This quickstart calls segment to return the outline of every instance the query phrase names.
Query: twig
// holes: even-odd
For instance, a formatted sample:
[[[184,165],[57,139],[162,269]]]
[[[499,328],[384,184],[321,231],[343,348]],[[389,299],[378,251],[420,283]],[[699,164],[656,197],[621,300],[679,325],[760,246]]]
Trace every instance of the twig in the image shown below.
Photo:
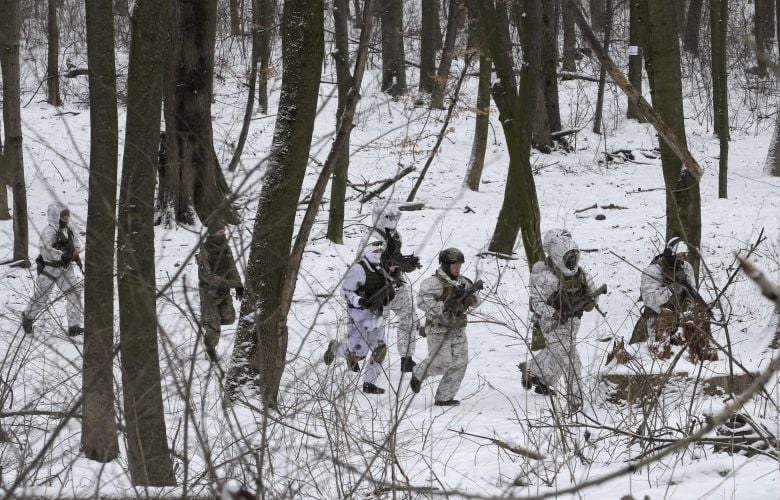
[[[82,418],[82,414],[77,414],[64,411],[31,410],[21,410],[17,411],[0,412],[0,418],[9,418],[21,416],[40,416],[58,418]]]
[[[575,214],[584,212],[589,210],[598,208],[598,206],[595,202],[593,205],[580,209],[575,210],[574,212]]]
[[[89,71],[88,68],[72,68],[62,73],[62,76],[68,78],[75,78],[79,76],[88,75]]]
[[[462,436],[468,436],[488,440],[500,448],[504,449],[525,457],[536,460],[543,460],[544,456],[535,452],[527,450],[523,448],[510,445],[503,441],[489,437],[452,429],[447,429]]]
[[[757,267],[751,262],[744,258],[736,256],[740,263],[741,268],[749,278],[755,282],[759,287],[763,295],[775,304],[776,309],[780,309],[780,288],[766,277],[766,275]]]
[[[621,210],[624,209],[628,209],[628,207],[621,206],[611,203],[608,205],[601,205],[600,208],[603,209],[617,209]]]
[[[375,197],[381,194],[395,183],[410,173],[417,169],[413,166],[408,166],[400,171],[396,176],[390,179],[383,181],[379,188],[367,194],[361,199],[361,203],[366,203]]]
[[[626,194],[636,194],[648,192],[653,191],[666,190],[666,187],[651,188],[647,189],[642,189],[641,187],[634,191],[626,191]]]
[[[579,73],[564,71],[558,73],[559,77],[564,80],[572,79],[576,79],[594,82],[598,82],[599,78],[588,75]]]

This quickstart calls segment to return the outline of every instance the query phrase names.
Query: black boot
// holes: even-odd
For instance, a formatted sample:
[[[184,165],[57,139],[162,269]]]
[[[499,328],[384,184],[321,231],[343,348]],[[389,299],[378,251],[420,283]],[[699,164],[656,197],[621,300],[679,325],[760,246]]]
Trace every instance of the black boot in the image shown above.
[[[439,401],[435,401],[434,405],[439,406],[456,406],[460,404],[460,401],[455,399],[449,399],[451,400]]]
[[[410,382],[410,387],[415,394],[420,392],[421,384],[422,381],[416,378],[414,374],[412,374]]]
[[[521,382],[523,386],[526,390],[530,390],[533,386],[530,375],[528,371],[527,363],[523,362],[518,365],[518,367],[521,371]]]
[[[358,361],[351,361],[347,360],[348,366],[348,368],[352,371],[356,373],[359,373],[361,369],[360,365]]]
[[[218,358],[215,347],[213,346],[206,345],[204,348],[206,355],[207,359],[212,363],[217,363],[218,359]]]
[[[32,318],[28,318],[27,316],[23,314],[22,316],[22,320],[21,325],[23,330],[25,334],[32,334],[33,332],[33,322]]]
[[[363,392],[367,394],[384,394],[385,390],[382,388],[376,386],[375,384],[366,382],[363,385]]]
[[[401,363],[400,367],[402,373],[411,373],[416,365],[416,362],[410,357],[401,357]]]
[[[535,385],[535,390],[534,388],[535,393],[541,395],[550,396],[555,395],[555,391],[549,386],[543,383],[536,377],[532,377],[533,384]]]
[[[70,326],[68,330],[68,336],[70,337],[74,337],[80,335],[81,335],[85,332],[81,326]]]
[[[323,355],[323,360],[326,365],[332,364],[336,357],[336,348],[339,343],[335,340],[331,340],[328,344],[325,351]]]

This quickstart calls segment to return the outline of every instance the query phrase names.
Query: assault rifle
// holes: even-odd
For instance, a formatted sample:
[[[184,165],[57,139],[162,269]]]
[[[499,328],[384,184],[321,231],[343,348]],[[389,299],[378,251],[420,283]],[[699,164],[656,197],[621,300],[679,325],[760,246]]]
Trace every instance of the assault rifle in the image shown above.
[[[571,299],[561,295],[560,289],[551,295],[546,302],[546,304],[559,310],[560,321],[563,322],[573,317],[581,318],[585,308],[588,304],[595,304],[595,299],[599,296],[607,292],[607,285],[603,284],[591,293],[575,299]]]
[[[407,273],[422,268],[419,257],[413,254],[404,255],[398,252],[390,256],[389,261],[389,266],[397,266],[402,272]]]
[[[444,310],[454,313],[463,313],[468,306],[465,304],[467,298],[473,295],[484,288],[484,282],[481,280],[477,280],[471,285],[462,284],[455,288],[455,292],[445,301]]]
[[[75,246],[72,238],[67,238],[61,231],[57,231],[57,238],[52,247],[63,252],[62,257],[62,262],[65,267],[72,261],[76,264],[83,274],[85,272],[79,255],[74,256]]]

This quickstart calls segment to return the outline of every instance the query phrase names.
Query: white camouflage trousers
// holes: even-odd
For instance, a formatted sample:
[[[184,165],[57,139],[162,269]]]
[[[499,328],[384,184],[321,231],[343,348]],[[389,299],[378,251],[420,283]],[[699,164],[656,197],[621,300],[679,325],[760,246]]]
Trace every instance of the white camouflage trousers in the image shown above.
[[[449,330],[442,328],[431,328],[426,337],[428,348],[428,356],[415,367],[413,371],[414,377],[421,381],[428,376],[434,376],[443,375],[436,392],[435,401],[446,401],[454,399],[459,389],[467,368],[468,360],[468,345],[465,327]]]
[[[581,363],[576,346],[576,336],[580,326],[580,319],[573,318],[544,333],[545,348],[536,352],[528,365],[530,374],[539,378],[545,385],[553,386],[561,377],[565,377],[567,397],[570,406],[578,406],[582,400],[582,392],[580,382]]]
[[[390,310],[396,314],[398,320],[397,331],[397,351],[401,357],[413,357],[415,350],[415,343],[418,333],[419,322],[415,314],[413,300],[412,287],[406,284],[396,290],[396,295],[385,310]]]
[[[77,280],[72,264],[66,268],[57,268],[46,266],[43,273],[37,276],[34,295],[28,307],[24,313],[26,317],[35,320],[46,305],[51,292],[55,286],[61,291],[67,302],[66,306],[68,327],[82,326],[83,310],[81,299],[81,283]]]
[[[385,348],[385,340],[384,317],[363,309],[349,308],[348,313],[348,319],[347,340],[339,343],[336,350],[336,356],[348,359],[363,359],[372,354],[379,347]],[[366,383],[375,383],[382,370],[381,363],[376,363],[371,355],[363,367],[363,378]]]

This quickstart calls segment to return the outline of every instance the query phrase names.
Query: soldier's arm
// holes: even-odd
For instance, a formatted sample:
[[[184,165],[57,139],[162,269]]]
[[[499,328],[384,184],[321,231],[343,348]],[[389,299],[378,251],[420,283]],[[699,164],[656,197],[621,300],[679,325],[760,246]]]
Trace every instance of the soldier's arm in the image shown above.
[[[424,312],[427,316],[438,317],[443,314],[444,303],[441,298],[443,291],[442,285],[437,278],[432,276],[426,279],[421,283],[418,295],[418,308]]]
[[[358,288],[364,284],[366,279],[365,272],[359,263],[354,263],[349,269],[346,274],[342,283],[342,296],[344,297],[348,304],[354,307],[360,307],[359,302],[361,298],[357,293]]]
[[[415,331],[418,325],[419,321],[415,313],[413,300],[412,289],[410,285],[406,284],[396,290],[395,296],[387,308],[397,315],[399,324],[398,327],[402,332]]]
[[[229,249],[225,256],[225,258],[229,259],[228,273],[225,277],[226,284],[228,288],[243,288],[243,283],[239,273],[238,274],[236,263],[231,251]]]
[[[538,262],[533,266],[529,281],[529,303],[532,309],[541,317],[552,317],[555,311],[555,308],[547,304],[547,300],[557,289],[557,279],[549,271],[543,262]]]
[[[640,287],[640,293],[645,305],[657,313],[660,312],[661,307],[669,301],[672,296],[671,290],[663,284],[663,278],[662,273],[659,267],[655,265],[651,265],[643,270]]]
[[[40,253],[45,261],[50,262],[60,262],[63,252],[63,251],[54,248],[57,236],[57,231],[52,227],[47,225],[41,233],[39,247]]]
[[[595,291],[597,287],[594,282],[592,275],[586,270],[581,268],[586,284],[587,295],[591,296],[591,301],[595,307],[598,305],[599,297],[592,297],[592,296]]]

